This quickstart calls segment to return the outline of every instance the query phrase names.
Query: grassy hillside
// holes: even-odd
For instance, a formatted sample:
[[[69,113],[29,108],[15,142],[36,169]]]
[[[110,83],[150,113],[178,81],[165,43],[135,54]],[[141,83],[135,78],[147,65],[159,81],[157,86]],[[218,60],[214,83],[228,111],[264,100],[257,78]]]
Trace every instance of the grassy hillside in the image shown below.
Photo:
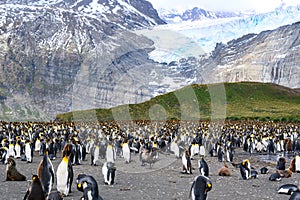
[[[57,119],[65,121],[90,120],[164,120],[169,119],[192,120],[204,120],[213,118],[242,119],[259,119],[264,120],[269,119],[283,121],[300,121],[300,95],[299,91],[283,87],[275,84],[242,82],[244,83],[231,83],[206,85],[192,85],[170,93],[156,97],[148,101],[138,104],[124,105],[109,109],[99,109],[71,112],[57,115]],[[223,110],[227,112],[222,115]]]

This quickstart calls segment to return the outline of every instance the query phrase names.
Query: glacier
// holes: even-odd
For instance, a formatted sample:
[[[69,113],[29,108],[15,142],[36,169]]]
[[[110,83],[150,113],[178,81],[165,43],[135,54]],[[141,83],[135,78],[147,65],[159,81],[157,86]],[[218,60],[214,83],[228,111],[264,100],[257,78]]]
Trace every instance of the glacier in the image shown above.
[[[200,55],[209,55],[210,53],[215,47],[217,43],[226,43],[247,34],[253,33],[257,34],[267,30],[272,30],[284,25],[291,24],[300,21],[300,5],[286,6],[288,5],[283,5],[270,12],[257,14],[253,16],[248,15],[241,17],[222,18],[216,19],[208,19],[197,21],[189,21],[180,23],[163,25],[156,26],[152,28],[145,29],[134,31],[138,34],[142,34],[150,39],[154,42],[154,50],[149,54],[150,58],[157,62],[164,63],[162,62],[168,63],[179,60],[181,58],[193,56],[197,57]]]

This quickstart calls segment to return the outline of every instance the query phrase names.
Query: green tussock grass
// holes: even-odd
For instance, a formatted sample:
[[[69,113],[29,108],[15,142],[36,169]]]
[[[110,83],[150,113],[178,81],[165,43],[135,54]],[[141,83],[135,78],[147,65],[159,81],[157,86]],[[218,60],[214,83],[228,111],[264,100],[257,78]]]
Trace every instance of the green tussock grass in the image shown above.
[[[300,121],[300,93],[296,90],[280,86],[276,84],[245,82],[239,83],[231,83],[204,85],[191,85],[183,88],[151,99],[152,100],[137,104],[122,105],[109,109],[97,109],[58,114],[56,119],[64,121],[87,121],[124,120],[169,120],[173,119],[182,120],[200,120],[223,119],[230,119],[234,120],[247,119],[272,120],[283,121]]]

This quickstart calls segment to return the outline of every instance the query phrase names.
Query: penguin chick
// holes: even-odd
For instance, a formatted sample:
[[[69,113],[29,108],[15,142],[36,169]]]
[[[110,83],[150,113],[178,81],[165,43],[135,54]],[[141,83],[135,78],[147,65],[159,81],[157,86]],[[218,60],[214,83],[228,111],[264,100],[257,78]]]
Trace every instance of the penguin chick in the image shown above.
[[[228,164],[223,164],[225,165],[218,170],[218,175],[221,176],[230,176],[231,174],[229,169],[227,165]]]
[[[32,182],[27,191],[24,197],[24,200],[44,200],[45,198],[45,194],[43,190],[43,187],[38,177],[38,175],[33,175],[32,178]]]
[[[289,169],[285,170],[276,170],[276,173],[281,174],[279,175],[283,178],[287,178],[291,177],[293,172]]]
[[[6,181],[26,181],[26,177],[19,172],[18,171],[16,168],[16,164],[15,160],[11,159],[13,158],[9,158],[7,159],[6,172]]]
[[[190,190],[190,196],[189,194],[190,199],[192,197],[193,200],[199,200],[197,199],[206,200],[207,196],[207,194],[212,188],[212,183],[207,177],[200,175],[195,177]]]

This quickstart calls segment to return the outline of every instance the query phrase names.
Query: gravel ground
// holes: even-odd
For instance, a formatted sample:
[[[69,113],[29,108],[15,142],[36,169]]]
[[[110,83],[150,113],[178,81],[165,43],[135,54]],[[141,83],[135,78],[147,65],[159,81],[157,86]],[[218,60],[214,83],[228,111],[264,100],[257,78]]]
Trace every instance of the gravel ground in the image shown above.
[[[122,158],[118,158],[116,162],[117,168],[115,182],[113,186],[104,185],[104,180],[101,171],[103,160],[98,161],[98,166],[90,166],[90,157],[88,154],[88,160],[79,165],[74,166],[74,178],[71,195],[63,199],[74,199],[78,200],[83,194],[76,189],[75,181],[77,174],[82,173],[90,174],[97,180],[100,194],[104,199],[113,199],[111,200],[128,199],[189,199],[189,193],[192,182],[195,176],[199,175],[197,160],[193,160],[192,163],[195,169],[191,175],[181,173],[182,168],[181,159],[177,159],[172,155],[160,155],[160,159],[150,170],[149,166],[141,166],[138,155],[132,155],[132,163],[126,164]],[[288,195],[277,194],[276,189],[280,186],[286,183],[292,183],[298,185],[299,183],[300,174],[294,173],[291,178],[285,178],[278,182],[272,182],[268,180],[270,174],[275,171],[275,161],[270,161],[262,160],[260,156],[250,156],[240,151],[237,151],[234,158],[235,162],[239,162],[243,159],[249,158],[252,165],[259,173],[258,179],[242,180],[239,170],[228,164],[233,176],[227,177],[222,177],[218,176],[218,169],[223,166],[223,163],[217,161],[216,157],[205,157],[210,169],[210,178],[213,184],[212,189],[208,195],[208,199],[221,199],[225,200],[240,199],[246,200],[247,199],[255,200],[262,199],[273,199],[280,200],[289,199]],[[27,189],[29,182],[9,182],[5,181],[5,165],[0,165],[0,169],[1,185],[0,189],[1,199],[5,200],[18,199],[23,199]],[[36,174],[37,167],[42,157],[35,155],[33,163],[27,163],[17,160],[17,169],[27,177],[27,181],[31,179],[32,174]],[[260,167],[266,166],[271,170],[269,174],[260,174]],[[60,154],[57,159],[52,161],[55,171],[61,159]],[[55,184],[52,190],[57,189]]]

